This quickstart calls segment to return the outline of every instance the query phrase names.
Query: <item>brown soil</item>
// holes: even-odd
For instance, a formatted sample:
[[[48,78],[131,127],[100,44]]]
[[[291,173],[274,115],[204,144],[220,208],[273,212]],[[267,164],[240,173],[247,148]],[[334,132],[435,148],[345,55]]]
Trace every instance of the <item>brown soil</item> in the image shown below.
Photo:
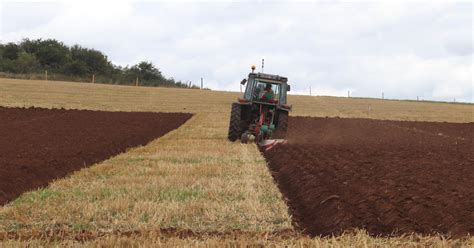
[[[52,180],[64,177],[77,170],[107,159],[120,153],[125,152],[127,148],[144,145],[153,140],[180,126],[190,118],[192,114],[123,112],[104,112],[98,111],[31,108],[27,109],[15,108],[0,108],[0,206],[14,199],[24,192],[45,186]]]
[[[409,233],[432,234],[437,233],[449,236],[461,236],[474,233],[474,123],[459,124],[443,123],[385,121],[361,119],[291,117],[287,136],[288,144],[280,145],[264,153],[280,189],[288,200],[295,224],[311,236],[338,234],[344,231],[357,228],[366,230],[372,235],[397,235]]]

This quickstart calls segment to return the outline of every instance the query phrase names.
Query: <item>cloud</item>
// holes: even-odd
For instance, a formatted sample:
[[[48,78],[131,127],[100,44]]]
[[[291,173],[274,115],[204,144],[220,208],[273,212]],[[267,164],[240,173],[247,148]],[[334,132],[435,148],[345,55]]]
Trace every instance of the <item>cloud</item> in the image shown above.
[[[6,2],[0,5],[1,21],[0,30],[4,33],[17,32],[22,31],[26,31],[34,29],[41,26],[46,25],[51,21],[55,14],[55,10],[61,5],[57,3],[44,3],[34,2],[30,3],[20,2]]]
[[[151,60],[167,75],[179,80],[198,82],[202,76],[208,88],[239,91],[239,81],[248,74],[251,63],[260,65],[261,59],[265,57],[265,71],[287,76],[292,84],[293,93],[307,93],[310,86],[315,94],[330,95],[346,95],[348,89],[356,96],[379,97],[383,91],[387,97],[413,99],[420,95],[425,99],[473,101],[472,66],[472,2],[443,3],[376,2],[267,2],[208,2],[190,3],[148,2],[138,3],[120,1],[111,3],[85,3],[48,5],[44,14],[35,14],[39,4],[4,4],[2,14],[3,29],[0,38],[2,42],[19,40],[24,37],[35,38],[55,38],[70,44],[76,43],[104,51],[112,61],[123,65],[136,63],[141,60]],[[25,13],[37,22],[28,21],[20,12]]]

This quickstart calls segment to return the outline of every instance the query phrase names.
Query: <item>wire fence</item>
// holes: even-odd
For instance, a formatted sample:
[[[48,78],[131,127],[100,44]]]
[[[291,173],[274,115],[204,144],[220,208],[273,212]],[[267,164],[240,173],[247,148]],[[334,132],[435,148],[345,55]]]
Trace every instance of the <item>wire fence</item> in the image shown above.
[[[468,102],[458,101],[454,96],[451,101],[447,100],[432,100],[428,99],[420,98],[420,96],[416,96],[416,98],[412,98],[412,99],[408,98],[406,99],[388,98],[386,97],[385,92],[381,92],[381,93],[380,97],[359,96],[353,96],[351,91],[349,89],[347,92],[347,98],[362,98],[369,99],[390,100],[411,101],[430,102],[451,103],[462,104],[466,104],[470,105],[474,104],[473,102]],[[309,93],[308,91],[309,96],[319,96],[315,94],[314,93],[314,89],[313,91],[311,87],[309,87]]]

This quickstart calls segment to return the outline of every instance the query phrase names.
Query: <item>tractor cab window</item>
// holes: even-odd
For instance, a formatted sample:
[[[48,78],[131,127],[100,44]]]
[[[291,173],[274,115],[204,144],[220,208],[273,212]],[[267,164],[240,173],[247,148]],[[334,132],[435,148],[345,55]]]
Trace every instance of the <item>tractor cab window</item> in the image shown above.
[[[263,81],[260,81],[256,80],[255,83],[253,98],[256,101],[266,102],[273,103],[278,103],[278,101],[280,93],[280,84],[275,84]]]

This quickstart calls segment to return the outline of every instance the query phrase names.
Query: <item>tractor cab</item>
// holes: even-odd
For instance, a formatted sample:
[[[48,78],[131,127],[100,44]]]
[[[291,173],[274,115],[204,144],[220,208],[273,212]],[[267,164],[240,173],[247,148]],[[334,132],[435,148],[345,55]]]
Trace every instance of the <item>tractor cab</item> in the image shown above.
[[[246,85],[245,93],[242,98],[239,98],[239,102],[244,103],[249,103],[249,104],[257,102],[259,103],[275,105],[287,109],[292,108],[288,105],[286,105],[287,101],[287,93],[290,89],[290,87],[287,83],[287,78],[276,75],[260,73],[250,73],[247,79],[242,80],[241,84]]]

